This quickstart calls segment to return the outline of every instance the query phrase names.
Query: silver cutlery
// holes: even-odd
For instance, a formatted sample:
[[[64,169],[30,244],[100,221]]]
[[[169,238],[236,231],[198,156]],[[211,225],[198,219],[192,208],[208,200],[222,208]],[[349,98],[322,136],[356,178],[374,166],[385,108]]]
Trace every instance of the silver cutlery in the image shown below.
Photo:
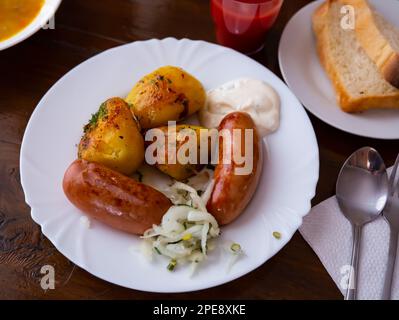
[[[391,299],[391,294],[393,277],[394,273],[396,256],[398,243],[399,223],[399,158],[399,154],[398,156],[393,169],[390,176],[389,183],[389,190],[387,203],[383,213],[383,215],[390,227],[390,240],[389,247],[388,260],[386,272],[383,293],[382,297],[385,301]],[[396,178],[398,178],[396,182]]]
[[[346,293],[345,300],[355,300],[357,291],[358,267],[362,227],[380,216],[386,204],[388,195],[388,177],[385,164],[381,156],[375,149],[368,147],[364,147],[353,153],[346,161],[339,174],[336,186],[336,194],[339,206],[344,215],[352,223],[353,234],[352,253],[348,287]]]

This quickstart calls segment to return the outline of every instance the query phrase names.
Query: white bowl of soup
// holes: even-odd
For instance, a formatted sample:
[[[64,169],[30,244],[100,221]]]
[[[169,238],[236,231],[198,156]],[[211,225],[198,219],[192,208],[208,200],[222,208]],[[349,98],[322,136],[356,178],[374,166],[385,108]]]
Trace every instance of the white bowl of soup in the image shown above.
[[[54,15],[62,0],[0,0],[0,50],[8,48],[24,40],[32,35],[44,26],[49,25],[48,22]]]

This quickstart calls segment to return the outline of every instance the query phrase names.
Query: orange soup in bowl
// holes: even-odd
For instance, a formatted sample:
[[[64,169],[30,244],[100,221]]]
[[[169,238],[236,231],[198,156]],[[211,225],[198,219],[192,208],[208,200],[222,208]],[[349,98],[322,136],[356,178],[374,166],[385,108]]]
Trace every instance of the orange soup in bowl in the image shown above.
[[[0,41],[6,40],[16,34],[23,29],[28,26],[37,15],[40,11],[45,1],[46,0],[0,0]]]

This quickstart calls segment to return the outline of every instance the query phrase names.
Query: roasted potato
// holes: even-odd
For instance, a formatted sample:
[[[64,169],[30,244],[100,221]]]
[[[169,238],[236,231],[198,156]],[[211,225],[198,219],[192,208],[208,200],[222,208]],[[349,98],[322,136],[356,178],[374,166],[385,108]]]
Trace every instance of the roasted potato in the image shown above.
[[[161,142],[147,142],[146,160],[153,156],[157,159],[164,159],[164,162],[155,161],[155,163],[149,163],[176,180],[182,181],[194,175],[203,168],[204,164],[200,164],[200,130],[202,129],[205,134],[204,139],[208,148],[207,159],[208,161],[211,154],[210,150],[211,146],[208,135],[208,129],[199,126],[189,125],[178,125],[176,126],[168,126],[157,128],[163,132],[165,139]],[[189,157],[189,148],[192,141],[197,153],[192,155],[194,162],[190,159],[189,163],[184,163],[180,162],[179,154],[184,155],[183,158],[188,159]],[[175,139],[175,150],[172,146],[172,139]],[[189,136],[193,137],[190,140]],[[158,143],[159,148],[156,148]]]
[[[104,165],[121,173],[129,175],[135,171],[142,163],[144,159],[144,140],[140,132],[139,125],[131,112],[128,104],[122,98],[112,98],[103,103],[100,107],[97,113],[93,114],[91,119],[88,124],[84,127],[84,134],[80,142],[78,150],[78,157],[85,160],[99,163]]]
[[[132,110],[139,121],[142,128],[147,129],[167,125],[168,121],[179,121],[196,112],[205,105],[206,94],[202,85],[199,81],[182,69],[171,66],[164,66],[145,76],[137,83],[127,97],[126,100],[131,106]]]

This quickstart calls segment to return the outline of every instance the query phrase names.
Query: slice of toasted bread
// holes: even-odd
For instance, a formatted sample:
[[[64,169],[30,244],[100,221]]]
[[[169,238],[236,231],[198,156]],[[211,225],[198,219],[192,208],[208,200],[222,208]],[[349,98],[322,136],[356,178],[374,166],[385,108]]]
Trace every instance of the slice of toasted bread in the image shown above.
[[[355,31],[349,28],[342,28],[341,23],[343,16],[341,13],[342,3],[340,0],[328,0],[320,7],[316,11],[313,16],[313,26],[317,41],[317,49],[322,63],[335,87],[339,104],[344,111],[349,112],[357,112],[373,108],[399,108],[399,90],[385,80],[374,63],[368,56],[357,40]]]
[[[399,88],[399,30],[397,29],[387,21],[378,13],[373,10],[366,0],[341,0],[341,2],[351,5],[355,10],[356,18],[355,29],[357,38],[368,55],[374,62],[386,80],[394,86]]]

